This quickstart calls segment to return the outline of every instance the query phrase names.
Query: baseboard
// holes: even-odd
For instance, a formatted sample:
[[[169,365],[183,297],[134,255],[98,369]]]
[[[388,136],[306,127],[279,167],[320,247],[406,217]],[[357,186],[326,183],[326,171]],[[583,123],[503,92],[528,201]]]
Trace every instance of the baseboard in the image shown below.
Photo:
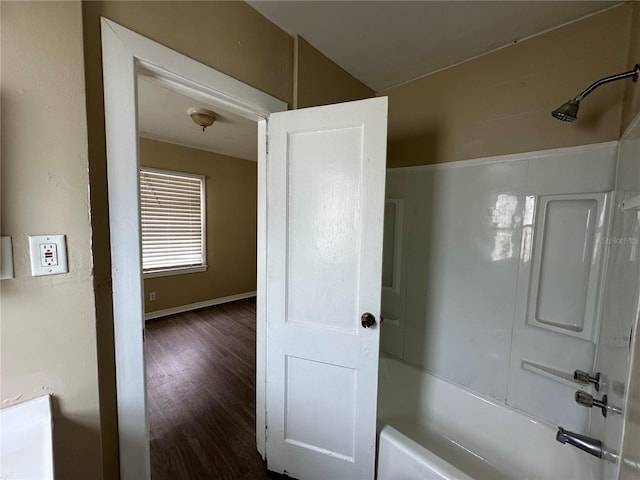
[[[197,309],[239,300],[256,296],[256,292],[252,291],[234,295],[213,299],[181,306],[150,312],[145,314],[145,321],[148,320],[170,315],[189,311]]]

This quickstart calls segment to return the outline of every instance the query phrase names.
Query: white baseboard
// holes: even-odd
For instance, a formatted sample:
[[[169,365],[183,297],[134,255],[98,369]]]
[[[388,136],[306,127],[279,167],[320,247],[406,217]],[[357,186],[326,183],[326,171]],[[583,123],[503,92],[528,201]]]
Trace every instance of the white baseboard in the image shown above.
[[[145,321],[148,320],[170,315],[189,311],[210,306],[226,303],[256,296],[256,291],[248,292],[209,300],[171,308],[145,313]]]

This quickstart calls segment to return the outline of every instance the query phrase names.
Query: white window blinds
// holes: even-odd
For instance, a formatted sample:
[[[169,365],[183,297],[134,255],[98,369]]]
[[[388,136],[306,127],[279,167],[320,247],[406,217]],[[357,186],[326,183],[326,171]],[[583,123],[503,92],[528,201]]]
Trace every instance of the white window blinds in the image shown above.
[[[141,168],[140,176],[141,232],[143,273],[149,273],[194,267],[204,267],[206,263],[205,240],[205,183],[204,176],[152,169]]]

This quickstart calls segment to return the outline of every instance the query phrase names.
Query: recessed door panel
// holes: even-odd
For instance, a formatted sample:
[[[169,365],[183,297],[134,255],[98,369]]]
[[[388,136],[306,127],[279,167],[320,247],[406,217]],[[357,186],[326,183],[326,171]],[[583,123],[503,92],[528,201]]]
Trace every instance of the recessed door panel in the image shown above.
[[[316,451],[321,454],[339,457],[353,462],[355,447],[355,431],[356,389],[357,373],[355,369],[288,356],[286,366],[286,400],[285,441],[301,447]]]
[[[288,139],[288,230],[287,239],[289,248],[288,285],[315,285],[314,298],[325,306],[317,310],[315,302],[309,302],[308,293],[305,289],[289,288],[287,302],[287,321],[311,324],[317,327],[333,327],[353,331],[358,325],[357,305],[351,300],[356,298],[359,285],[359,255],[362,231],[360,223],[361,198],[360,189],[362,162],[362,126],[351,126],[321,131],[307,131],[291,133]]]

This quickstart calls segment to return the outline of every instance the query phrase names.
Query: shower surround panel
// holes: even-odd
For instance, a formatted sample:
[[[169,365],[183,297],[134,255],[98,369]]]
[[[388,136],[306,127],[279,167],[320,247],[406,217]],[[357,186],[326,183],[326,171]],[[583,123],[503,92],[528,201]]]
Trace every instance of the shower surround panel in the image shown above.
[[[576,367],[590,372],[594,361],[604,249],[602,236],[606,234],[609,192],[614,188],[617,142],[491,158],[438,165],[392,169],[387,172],[387,211],[393,227],[386,226],[384,267],[393,266],[394,272],[383,272],[383,278],[394,279],[383,288],[383,317],[381,349],[391,355],[546,421],[584,432],[588,431],[588,409],[576,408],[572,395],[578,387],[568,377]],[[545,248],[536,253],[536,242],[543,236],[540,205],[552,205],[546,209],[545,235],[557,250],[583,238],[584,265],[576,255],[566,255],[535,265]],[[581,266],[577,274],[583,283],[593,287],[581,297],[577,288],[567,288],[567,301],[563,303],[563,293],[555,291],[564,279],[555,278],[562,270],[552,268],[565,257],[569,270]],[[584,325],[563,317],[582,310],[573,304],[582,297],[593,317]],[[538,290],[544,291],[548,301],[540,307],[541,315],[532,315],[532,293],[541,298]]]
[[[623,210],[623,202],[640,196],[640,117],[638,117],[621,139],[611,232],[607,239],[609,250],[605,286],[603,294],[602,319],[598,344],[598,352],[594,371],[602,372],[605,377],[597,397],[607,394],[610,404],[619,407],[625,412],[625,416],[609,415],[605,418],[600,415],[592,415],[591,435],[602,440],[606,445],[622,454],[622,459],[617,465],[604,464],[604,478],[617,478],[620,469],[620,479],[637,478],[640,471],[638,457],[640,450],[640,405],[637,375],[631,367],[633,330],[636,338],[635,358],[638,358],[638,327],[640,268],[640,210]],[[624,448],[622,444],[623,431],[625,436]]]

